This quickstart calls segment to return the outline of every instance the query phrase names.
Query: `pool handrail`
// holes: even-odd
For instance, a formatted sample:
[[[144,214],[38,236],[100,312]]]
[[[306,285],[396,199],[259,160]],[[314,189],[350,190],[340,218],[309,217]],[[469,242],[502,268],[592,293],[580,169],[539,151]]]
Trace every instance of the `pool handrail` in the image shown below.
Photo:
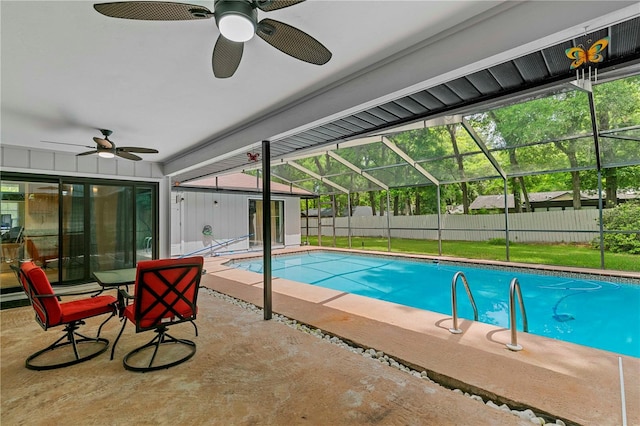
[[[525,307],[523,301],[521,288],[518,279],[514,277],[511,281],[510,285],[509,306],[510,322],[511,338],[511,342],[506,344],[507,348],[513,351],[519,351],[523,349],[523,347],[517,343],[517,331],[515,299],[515,294],[517,290],[523,325],[523,331],[528,333],[528,325]]]
[[[458,271],[454,276],[452,280],[451,289],[452,312],[453,320],[453,324],[452,328],[449,328],[449,331],[454,334],[461,334],[462,330],[458,326],[457,304],[456,285],[459,277],[461,278],[466,291],[472,306],[474,313],[474,321],[478,321],[478,313],[476,304],[467,281],[466,277],[462,271]]]

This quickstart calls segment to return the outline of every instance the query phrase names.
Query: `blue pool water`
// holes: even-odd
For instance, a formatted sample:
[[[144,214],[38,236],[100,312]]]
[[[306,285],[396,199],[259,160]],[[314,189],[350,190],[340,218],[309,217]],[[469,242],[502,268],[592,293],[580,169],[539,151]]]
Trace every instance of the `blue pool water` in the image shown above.
[[[508,298],[510,281],[516,276],[519,280],[527,314],[530,333],[633,356],[640,357],[640,286],[597,280],[581,279],[525,273],[520,270],[487,269],[451,264],[394,259],[383,257],[318,252],[287,256],[279,256],[272,259],[273,276],[320,286],[422,309],[451,315],[451,281],[457,271],[464,271],[476,302],[480,321],[505,328],[509,326]],[[457,285],[459,318],[473,319],[473,312],[461,281]],[[262,273],[262,258],[252,261],[235,263],[234,267]],[[518,329],[521,330],[522,321],[518,310]]]

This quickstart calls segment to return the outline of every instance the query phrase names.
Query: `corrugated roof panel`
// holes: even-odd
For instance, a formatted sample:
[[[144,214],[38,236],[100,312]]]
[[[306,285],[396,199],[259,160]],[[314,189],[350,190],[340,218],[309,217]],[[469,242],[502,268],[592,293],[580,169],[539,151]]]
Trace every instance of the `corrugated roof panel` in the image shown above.
[[[446,85],[442,84],[431,88],[427,90],[430,94],[434,96],[444,104],[448,106],[454,105],[461,102],[462,99],[458,96],[450,89]]]
[[[548,70],[541,52],[534,52],[534,53],[518,58],[513,61],[518,70],[526,82],[528,83],[540,81],[549,77],[549,72]]]
[[[312,129],[310,129],[305,132],[305,134],[308,134],[323,140],[324,141],[332,140],[335,137],[331,136],[330,136],[316,128]]]
[[[383,120],[388,123],[397,120],[399,117],[387,111],[382,109],[379,107],[375,107],[368,110],[366,111],[369,113]]]
[[[611,37],[610,44],[608,48],[613,57],[625,56],[639,51],[639,46],[638,40],[640,40],[640,17],[620,23],[611,28]]]
[[[342,134],[344,136],[348,136],[351,134],[351,130],[345,128],[335,121],[334,122],[323,125],[323,127]]]
[[[500,91],[501,87],[494,77],[486,70],[481,70],[466,77],[475,88],[481,93],[485,95],[496,93]]]
[[[477,88],[468,80],[464,77],[462,77],[445,84],[448,88],[454,92],[458,97],[464,100],[468,100],[476,98],[480,96],[481,94]]]
[[[314,129],[316,130],[316,131],[325,135],[330,139],[339,138],[345,134],[344,132],[341,133],[329,128],[325,126],[320,126]]]
[[[554,76],[564,74],[569,70],[572,60],[566,56],[566,49],[573,47],[572,42],[568,41],[558,45],[552,46],[541,51],[542,56],[550,73],[551,76]]]
[[[354,116],[367,122],[370,123],[375,126],[378,126],[387,124],[387,121],[384,120],[366,111],[364,111],[354,115]]]
[[[352,124],[362,128],[365,129],[369,129],[375,127],[374,125],[370,123],[355,116],[348,116],[350,117],[345,117],[344,120],[347,121]]]
[[[344,120],[345,119],[341,119],[334,122],[335,123],[346,129],[350,130],[352,132],[356,133],[365,130],[365,128],[358,126]]]
[[[503,89],[510,89],[522,85],[524,81],[514,64],[511,61],[489,68],[489,72],[492,74]]]
[[[280,144],[280,142],[275,142],[271,144],[271,155],[272,157],[276,157],[283,156],[291,152],[291,149],[286,146]]]
[[[413,99],[421,104],[430,110],[436,110],[444,107],[445,106],[442,102],[426,91],[421,91],[411,95]]]
[[[428,111],[424,106],[414,100],[409,96],[407,96],[396,100],[395,102],[404,108],[408,110],[413,114],[420,114],[424,113]]]
[[[283,140],[277,141],[279,145],[288,147],[292,150],[303,148],[307,146],[307,142],[300,142],[293,138],[294,137],[290,137]]]
[[[406,118],[412,116],[411,112],[404,108],[400,105],[394,102],[390,102],[380,106],[383,109],[390,112],[398,117],[402,118]]]
[[[323,139],[318,138],[308,134],[305,132],[294,135],[295,136],[291,136],[291,140],[298,142],[307,146],[310,145],[317,143],[322,143]]]

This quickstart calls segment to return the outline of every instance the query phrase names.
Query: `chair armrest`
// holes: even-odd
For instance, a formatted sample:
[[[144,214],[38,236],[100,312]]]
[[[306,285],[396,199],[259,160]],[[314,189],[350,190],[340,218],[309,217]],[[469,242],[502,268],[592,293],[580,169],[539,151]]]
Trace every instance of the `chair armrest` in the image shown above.
[[[124,299],[134,299],[135,297],[127,292],[127,290],[119,288],[118,291],[118,295]]]
[[[134,299],[134,296],[129,294],[125,289],[123,289],[119,288],[117,297],[119,310],[119,314],[122,318],[124,310],[128,303],[126,303],[127,300]]]
[[[69,296],[75,296],[92,294],[96,295],[96,290],[92,290],[88,291],[79,292],[61,293],[56,293],[39,295],[35,295],[34,297],[39,298],[44,298],[57,297],[57,298]]]

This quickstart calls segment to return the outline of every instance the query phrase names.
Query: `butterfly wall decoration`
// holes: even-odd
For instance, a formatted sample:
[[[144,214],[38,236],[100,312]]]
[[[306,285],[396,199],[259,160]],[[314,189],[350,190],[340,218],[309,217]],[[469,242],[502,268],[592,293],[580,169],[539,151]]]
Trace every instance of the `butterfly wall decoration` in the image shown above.
[[[257,162],[259,159],[260,153],[252,153],[248,152],[246,153],[249,161],[253,162]]]
[[[580,45],[576,47],[570,48],[565,51],[567,57],[573,60],[570,67],[571,70],[575,69],[587,64],[594,63],[598,63],[603,61],[604,57],[601,52],[608,46],[610,38],[609,37],[605,37],[595,42],[587,49]]]

